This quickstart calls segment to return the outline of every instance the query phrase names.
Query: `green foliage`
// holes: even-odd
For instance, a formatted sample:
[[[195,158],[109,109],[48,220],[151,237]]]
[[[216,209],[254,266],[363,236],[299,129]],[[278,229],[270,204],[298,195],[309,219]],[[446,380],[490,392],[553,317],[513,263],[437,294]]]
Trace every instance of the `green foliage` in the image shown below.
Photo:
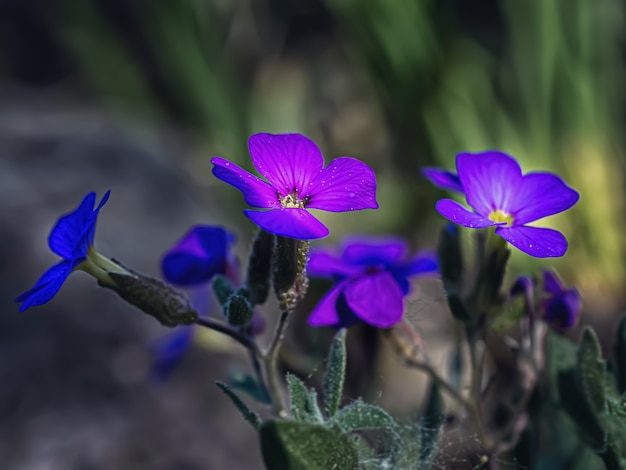
[[[247,405],[243,401],[229,386],[222,382],[216,380],[216,385],[228,396],[241,413],[246,421],[248,421],[254,428],[258,429],[261,425],[262,422],[260,417],[256,413],[249,409]]]
[[[324,397],[326,416],[330,418],[338,411],[341,399],[343,388],[345,374],[346,360],[346,348],[345,344],[346,336],[346,330],[342,328],[335,336],[331,344],[324,381]]]
[[[313,390],[309,391],[301,380],[293,374],[287,374],[286,378],[290,400],[290,407],[293,418],[297,421],[309,422],[314,423],[319,423],[323,422],[323,418],[317,402],[317,393]]]
[[[317,470],[340,469],[350,470],[359,468],[359,454],[354,441],[338,427],[328,427],[318,424],[290,421],[276,420],[265,422],[260,428],[261,447],[265,464],[269,470]]]
[[[608,376],[598,339],[592,329],[586,327],[577,350],[573,350],[574,346],[565,339],[555,339],[554,334],[550,341],[550,346],[553,350],[551,359],[550,372],[551,377],[556,380],[556,392],[555,397],[577,426],[580,436],[602,459],[607,469],[622,469],[626,467],[626,409],[624,401],[614,386],[614,381]]]
[[[334,415],[329,421],[330,424],[336,424],[346,432],[358,430],[383,428],[392,427],[395,423],[394,419],[385,411],[378,406],[366,403],[359,399],[349,405],[345,406]]]
[[[617,339],[615,347],[615,357],[618,392],[623,395],[626,391],[626,315],[620,322],[618,328]]]
[[[235,389],[242,391],[260,403],[269,404],[271,401],[267,391],[263,385],[254,377],[248,373],[238,372],[231,372],[229,378],[230,386]]]

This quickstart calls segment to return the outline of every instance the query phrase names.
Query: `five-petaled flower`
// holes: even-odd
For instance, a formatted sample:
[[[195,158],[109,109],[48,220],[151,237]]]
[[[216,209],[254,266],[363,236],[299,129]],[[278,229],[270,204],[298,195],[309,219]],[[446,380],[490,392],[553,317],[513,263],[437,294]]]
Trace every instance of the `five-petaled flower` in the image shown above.
[[[98,214],[100,210],[109,198],[110,191],[107,191],[96,208],[94,209],[96,193],[92,192],[87,194],[79,206],[72,212],[61,217],[51,231],[48,240],[48,245],[53,252],[64,259],[53,266],[45,272],[32,288],[17,297],[15,301],[21,303],[20,311],[46,303],[54,297],[72,271],[76,269],[81,269],[99,278],[106,275],[105,271],[97,265],[105,259],[101,255],[97,254],[93,248],[93,244]]]
[[[376,199],[376,180],[373,170],[358,160],[348,157],[336,158],[325,168],[322,154],[314,142],[301,134],[255,134],[250,137],[248,144],[253,164],[264,179],[255,176],[229,161],[218,157],[212,159],[213,173],[216,177],[240,190],[248,204],[253,207],[267,210],[246,210],[245,214],[260,227],[278,235],[299,239],[315,239],[327,236],[329,231],[319,220],[309,213],[307,209],[318,209],[333,212],[340,212],[379,208]]]
[[[404,298],[411,289],[408,278],[420,274],[435,273],[437,269],[436,256],[432,253],[420,253],[408,259],[408,246],[404,240],[397,238],[347,238],[342,245],[341,255],[337,255],[333,250],[319,249],[313,252],[307,268],[309,275],[316,277],[329,277],[338,282],[323,298],[309,317],[308,323],[313,326],[323,326],[346,327],[358,322],[364,322],[376,327],[390,328],[401,320],[404,310]]]
[[[471,228],[482,228],[495,226],[495,233],[522,251],[532,256],[541,258],[562,256],[567,250],[567,239],[559,232],[552,229],[533,227],[526,225],[539,219],[562,212],[572,207],[579,199],[578,192],[566,185],[562,179],[556,175],[545,172],[533,172],[522,175],[521,168],[514,158],[502,152],[496,151],[488,151],[476,154],[464,153],[457,155],[456,162],[458,176],[451,172],[432,168],[425,168],[422,173],[439,187],[463,193],[474,212],[467,209],[457,202],[447,199],[438,201],[436,208],[439,213],[453,222]]]

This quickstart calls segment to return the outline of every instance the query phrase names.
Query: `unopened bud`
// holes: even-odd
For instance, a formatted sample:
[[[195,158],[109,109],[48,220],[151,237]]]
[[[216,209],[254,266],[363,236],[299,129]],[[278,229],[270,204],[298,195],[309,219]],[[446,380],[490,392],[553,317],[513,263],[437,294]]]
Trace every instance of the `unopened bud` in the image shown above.
[[[234,288],[232,284],[228,278],[222,275],[214,276],[212,284],[213,290],[218,301],[222,308],[225,308],[230,298],[235,292]]]
[[[198,314],[191,306],[185,294],[156,279],[135,273],[125,274],[114,272],[107,273],[115,283],[115,287],[103,284],[101,286],[113,289],[127,302],[137,307],[145,313],[157,319],[162,325],[170,327],[193,324],[198,319]]]
[[[230,298],[226,306],[225,311],[229,324],[236,326],[244,326],[251,320],[253,313],[252,307],[249,301],[245,296],[238,294],[234,294]]]
[[[309,242],[304,240],[298,240],[286,237],[278,236],[276,245],[273,275],[273,282],[275,291],[282,311],[293,309],[304,296],[308,288],[308,279],[306,275],[306,264],[308,260],[308,254]]]
[[[276,243],[276,236],[273,234],[264,230],[260,230],[254,240],[250,252],[246,277],[246,284],[250,291],[250,302],[254,305],[264,304],[269,294],[271,283],[271,271]]]

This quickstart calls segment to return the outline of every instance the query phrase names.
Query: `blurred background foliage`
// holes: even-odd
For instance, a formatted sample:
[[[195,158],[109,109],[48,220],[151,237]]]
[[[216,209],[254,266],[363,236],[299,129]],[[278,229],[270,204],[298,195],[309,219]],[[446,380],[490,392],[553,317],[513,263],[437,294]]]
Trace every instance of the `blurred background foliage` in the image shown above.
[[[180,159],[194,188],[221,211],[219,221],[249,233],[252,228],[241,212],[243,198],[210,176],[210,157],[218,154],[252,170],[246,147],[247,136],[255,132],[301,132],[316,140],[328,159],[345,154],[362,159],[377,171],[380,210],[320,216],[331,228],[332,242],[349,233],[404,234],[418,247],[432,247],[443,221],[434,210],[435,201],[445,195],[419,176],[422,165],[453,167],[456,153],[496,148],[516,156],[525,170],[556,171],[583,195],[578,205],[545,224],[563,230],[570,242],[570,252],[562,259],[545,262],[514,253],[513,274],[553,264],[567,282],[582,289],[586,321],[610,329],[625,306],[626,229],[624,52],[625,6],[624,0],[536,0],[523,2],[515,0],[301,0],[150,0],[10,0],[0,3],[0,86],[4,91],[33,90],[106,109],[125,125],[171,129],[190,144],[191,151],[171,158]]]

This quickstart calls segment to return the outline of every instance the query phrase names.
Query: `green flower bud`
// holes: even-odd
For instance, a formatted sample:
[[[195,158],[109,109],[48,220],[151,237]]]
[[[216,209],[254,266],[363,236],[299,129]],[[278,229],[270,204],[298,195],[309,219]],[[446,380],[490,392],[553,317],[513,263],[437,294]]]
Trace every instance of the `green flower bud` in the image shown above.
[[[250,300],[253,305],[259,305],[265,303],[268,297],[271,285],[271,271],[276,243],[276,236],[273,234],[264,230],[260,230],[257,234],[252,245],[249,257],[247,273],[245,282],[250,291]]]
[[[274,288],[282,311],[293,309],[304,296],[308,288],[308,278],[306,275],[306,264],[308,260],[309,241],[299,240],[278,236],[276,246],[274,262],[273,279]]]
[[[212,283],[213,290],[218,301],[222,308],[225,308],[230,298],[235,292],[234,288],[232,284],[228,278],[219,274],[214,277]]]
[[[233,326],[245,326],[252,318],[253,312],[252,305],[246,297],[237,293],[230,297],[226,306],[225,311],[229,324]]]

